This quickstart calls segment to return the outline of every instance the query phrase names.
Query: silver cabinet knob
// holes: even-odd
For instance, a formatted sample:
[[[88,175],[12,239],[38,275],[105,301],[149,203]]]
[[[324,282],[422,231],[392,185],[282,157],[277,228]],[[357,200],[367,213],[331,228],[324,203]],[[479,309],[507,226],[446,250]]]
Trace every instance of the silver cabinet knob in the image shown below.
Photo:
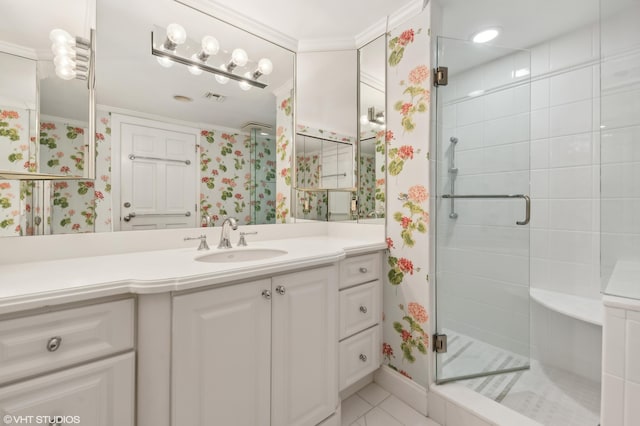
[[[366,306],[360,306],[359,309],[361,313],[366,314],[368,310],[367,310]]]
[[[47,343],[47,350],[50,352],[54,352],[58,350],[61,345],[62,341],[62,337],[58,336],[49,339]]]
[[[262,295],[265,299],[270,300],[272,296],[271,295],[271,291],[269,290],[263,290],[262,293]]]
[[[276,287],[276,292],[280,295],[284,295],[286,292],[286,290],[284,286],[280,285]]]
[[[359,270],[362,273],[367,273],[368,271],[368,269],[364,267],[360,267]]]
[[[361,354],[360,353],[359,358],[362,362],[366,362],[367,360],[367,356],[363,354]]]

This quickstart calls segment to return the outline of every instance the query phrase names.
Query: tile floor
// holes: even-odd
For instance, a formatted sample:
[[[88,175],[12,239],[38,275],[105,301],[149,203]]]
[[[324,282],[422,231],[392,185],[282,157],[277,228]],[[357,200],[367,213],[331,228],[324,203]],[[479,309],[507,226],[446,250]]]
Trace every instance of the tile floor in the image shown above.
[[[342,401],[342,415],[341,422],[342,426],[440,426],[436,422],[425,417],[375,383],[371,383],[357,393]]]

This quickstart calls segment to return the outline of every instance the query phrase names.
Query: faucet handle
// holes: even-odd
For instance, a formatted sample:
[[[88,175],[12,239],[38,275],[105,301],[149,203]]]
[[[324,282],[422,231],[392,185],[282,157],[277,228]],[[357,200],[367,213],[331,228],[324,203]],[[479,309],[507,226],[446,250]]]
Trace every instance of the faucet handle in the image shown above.
[[[200,240],[200,243],[197,249],[199,251],[204,250],[208,250],[210,249],[207,243],[206,238],[206,234],[203,234],[198,237],[186,237],[185,236],[184,241],[196,240]]]
[[[258,233],[257,231],[253,232],[240,232],[240,238],[238,242],[237,246],[247,246],[247,243],[245,237],[247,235],[254,235]]]

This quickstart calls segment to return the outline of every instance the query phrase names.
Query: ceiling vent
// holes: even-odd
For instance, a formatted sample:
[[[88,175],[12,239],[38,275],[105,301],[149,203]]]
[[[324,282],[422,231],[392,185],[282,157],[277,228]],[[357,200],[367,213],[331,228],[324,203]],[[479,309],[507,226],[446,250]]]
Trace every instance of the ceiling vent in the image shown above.
[[[205,98],[209,100],[220,102],[224,102],[225,98],[226,100],[225,96],[215,93],[211,92],[207,92],[202,96]]]
[[[244,132],[249,132],[253,130],[256,130],[260,132],[271,134],[273,129],[274,128],[270,125],[262,123],[253,122],[249,122],[242,126],[241,130],[246,131]]]

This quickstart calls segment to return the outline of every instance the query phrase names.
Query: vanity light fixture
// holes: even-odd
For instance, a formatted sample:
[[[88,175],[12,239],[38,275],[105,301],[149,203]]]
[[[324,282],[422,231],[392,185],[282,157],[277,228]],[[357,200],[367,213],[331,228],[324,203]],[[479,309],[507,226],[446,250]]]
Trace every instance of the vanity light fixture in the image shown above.
[[[499,34],[499,29],[495,28],[489,28],[475,33],[472,37],[472,41],[479,44],[488,42],[496,38]]]
[[[53,44],[51,48],[54,55],[54,61],[56,75],[60,78],[66,80],[70,80],[75,78],[87,81],[91,56],[91,41],[78,37],[74,37],[64,30],[60,29],[55,29],[50,32],[49,37]]]
[[[218,84],[225,84],[231,79],[238,81],[240,89],[247,91],[253,87],[266,88],[266,84],[257,79],[263,75],[269,75],[273,70],[273,63],[267,58],[260,59],[254,71],[241,72],[237,69],[247,66],[249,59],[247,52],[240,48],[234,49],[228,62],[217,67],[206,64],[210,57],[217,54],[220,50],[220,44],[213,36],[204,36],[199,46],[195,48],[194,44],[187,38],[185,29],[177,24],[170,24],[166,30],[166,39],[160,44],[154,41],[156,33],[152,31],[152,55],[156,56],[158,61],[162,66],[169,67],[175,62],[180,63],[187,66],[190,73],[194,75],[200,75],[204,71],[214,74]],[[186,47],[179,47],[182,43]]]

